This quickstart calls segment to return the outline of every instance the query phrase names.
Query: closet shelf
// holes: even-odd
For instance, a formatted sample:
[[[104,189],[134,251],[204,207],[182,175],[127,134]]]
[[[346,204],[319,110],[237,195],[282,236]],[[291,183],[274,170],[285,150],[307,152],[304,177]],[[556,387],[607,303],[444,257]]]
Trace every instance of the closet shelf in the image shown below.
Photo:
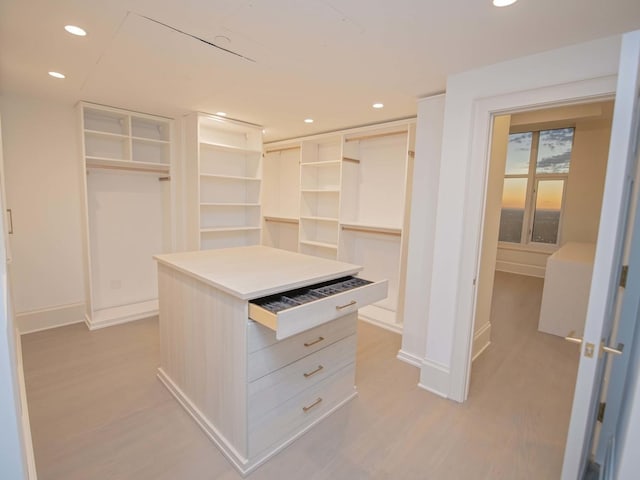
[[[261,204],[257,203],[234,203],[214,202],[201,202],[200,205],[202,207],[252,207],[259,208]]]
[[[344,230],[360,232],[367,233],[373,233],[396,236],[401,236],[402,232],[402,229],[398,227],[394,227],[374,225],[369,224],[355,223],[341,223],[341,228]]]
[[[301,216],[300,218],[301,220],[316,221],[338,223],[338,218],[332,217],[309,216]]]
[[[267,222],[284,223],[293,224],[297,225],[299,222],[297,218],[290,217],[270,216],[266,216],[265,214],[264,219]]]
[[[260,182],[260,178],[252,177],[225,175],[216,174],[200,173],[200,177],[218,179],[228,180],[243,181],[253,181]]]
[[[255,154],[262,155],[262,152],[260,150],[250,149],[230,145],[222,144],[211,142],[204,140],[200,140],[200,146],[204,146],[206,148],[216,149],[228,152],[232,152],[250,154]]]
[[[325,248],[330,249],[337,250],[337,245],[335,244],[328,243],[315,241],[307,240],[300,240],[300,244],[313,246]]]
[[[339,193],[341,189],[337,188],[333,188],[313,189],[303,189],[305,188],[301,189],[301,193]]]
[[[238,226],[234,227],[220,227],[204,228],[200,228],[200,233],[221,233],[226,232],[243,231],[260,230],[259,226]]]
[[[111,133],[112,132],[93,130],[85,129],[84,131],[85,135],[98,136],[108,138],[113,138],[117,139],[126,140],[130,138],[129,135],[125,134]]]
[[[131,136],[132,140],[151,144],[168,145],[170,144],[170,141],[166,140],[155,139],[151,138],[143,137]]]
[[[329,161],[307,162],[302,162],[299,164],[303,167],[328,167],[339,166],[341,162],[339,161],[341,160],[331,160],[333,161]]]
[[[294,146],[277,147],[270,149],[267,148],[265,151],[266,154],[279,152],[293,150],[300,150],[302,146],[298,145],[292,145]]]
[[[165,164],[146,162],[139,162],[127,160],[122,160],[91,156],[86,156],[86,168],[106,169],[119,170],[137,171],[155,173],[169,173],[171,167],[167,164]]]

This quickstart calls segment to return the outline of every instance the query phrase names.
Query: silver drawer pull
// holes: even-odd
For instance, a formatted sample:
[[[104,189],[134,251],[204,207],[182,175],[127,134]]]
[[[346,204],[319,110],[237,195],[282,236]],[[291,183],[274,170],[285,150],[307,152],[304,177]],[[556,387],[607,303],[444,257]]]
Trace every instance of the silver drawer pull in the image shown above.
[[[307,413],[313,408],[320,404],[322,401],[322,397],[321,399],[320,397],[311,404],[302,408],[303,412]]]
[[[321,365],[319,365],[316,369],[311,372],[303,374],[305,378],[308,378],[323,370],[324,367]]]
[[[320,336],[320,337],[312,342],[306,343],[304,343],[305,348],[306,347],[309,347],[314,345],[324,340],[324,337]]]
[[[352,301],[344,305],[334,307],[337,309],[335,310],[341,310],[354,305],[358,302],[354,300],[352,300]]]

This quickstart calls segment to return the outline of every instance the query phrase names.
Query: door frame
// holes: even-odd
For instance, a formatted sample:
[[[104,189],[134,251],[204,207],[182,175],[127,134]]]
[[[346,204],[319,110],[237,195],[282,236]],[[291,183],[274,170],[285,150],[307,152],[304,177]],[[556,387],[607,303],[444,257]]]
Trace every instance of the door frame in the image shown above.
[[[494,116],[537,109],[593,102],[607,99],[615,95],[617,75],[609,76],[505,94],[477,100],[473,102],[473,122],[468,179],[478,178],[483,181],[467,182],[467,194],[465,199],[464,232],[462,243],[459,280],[458,285],[458,313],[454,327],[450,375],[450,398],[461,402],[467,399],[471,368],[471,355],[477,300],[477,286],[464,280],[469,278],[478,279],[485,217],[489,163],[490,140]]]

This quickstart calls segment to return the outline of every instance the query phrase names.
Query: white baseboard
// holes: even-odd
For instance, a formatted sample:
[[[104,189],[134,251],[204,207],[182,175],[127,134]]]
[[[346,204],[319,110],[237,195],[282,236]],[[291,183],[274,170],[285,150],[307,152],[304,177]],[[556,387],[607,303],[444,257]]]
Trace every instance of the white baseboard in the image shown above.
[[[27,480],[37,480],[37,474],[34,455],[31,431],[26,390],[24,376],[22,349],[19,330],[16,327],[15,331],[16,359],[17,363],[16,368],[17,372],[21,410],[22,441],[26,459],[27,476]]]
[[[546,277],[545,276],[545,267],[533,265],[523,264],[512,262],[502,261],[498,260],[496,263],[496,270],[498,271],[542,278]]]
[[[479,357],[490,345],[491,324],[492,323],[488,322],[480,328],[474,335],[472,349],[472,361]]]
[[[84,320],[90,330],[94,330],[116,325],[154,316],[159,314],[158,305],[158,299],[146,301],[133,304],[103,309],[94,311],[92,316],[85,315]]]
[[[419,387],[447,399],[450,386],[450,371],[448,367],[433,361],[424,358],[421,362],[421,367],[420,380],[418,386]]]
[[[21,335],[81,322],[83,321],[85,313],[85,307],[84,303],[71,304],[18,313],[15,316],[18,329]]]
[[[221,433],[208,421],[204,415],[189,399],[184,393],[171,379],[162,368],[158,368],[158,373],[157,375],[159,379],[210,439],[214,442],[221,452],[232,464],[240,473],[243,477],[254,471],[257,468],[289,445],[324,419],[357,396],[357,391],[354,386],[353,393],[312,422],[280,444],[270,447],[268,451],[259,455],[257,459],[251,461],[242,455],[235,449],[231,445]]]
[[[415,355],[401,349],[398,353],[397,356],[398,359],[410,365],[420,368],[422,364],[422,359]]]
[[[238,470],[244,475],[246,472],[246,466],[249,460],[233,448],[226,438],[209,422],[201,411],[171,379],[162,368],[158,368],[157,375],[159,379],[187,412],[196,422],[204,432],[216,445],[221,452],[234,466]]]

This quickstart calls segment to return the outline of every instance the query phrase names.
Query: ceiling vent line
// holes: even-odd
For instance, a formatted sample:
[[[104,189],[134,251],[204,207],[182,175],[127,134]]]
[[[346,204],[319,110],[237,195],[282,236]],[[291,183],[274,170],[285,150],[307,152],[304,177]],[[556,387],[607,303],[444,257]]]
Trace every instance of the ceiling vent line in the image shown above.
[[[141,14],[135,13],[138,16],[165,27],[179,33],[197,40],[208,45],[246,60],[252,62],[256,63],[257,62],[253,59],[245,56],[241,54],[228,49],[202,38],[184,31],[154,19]]]

